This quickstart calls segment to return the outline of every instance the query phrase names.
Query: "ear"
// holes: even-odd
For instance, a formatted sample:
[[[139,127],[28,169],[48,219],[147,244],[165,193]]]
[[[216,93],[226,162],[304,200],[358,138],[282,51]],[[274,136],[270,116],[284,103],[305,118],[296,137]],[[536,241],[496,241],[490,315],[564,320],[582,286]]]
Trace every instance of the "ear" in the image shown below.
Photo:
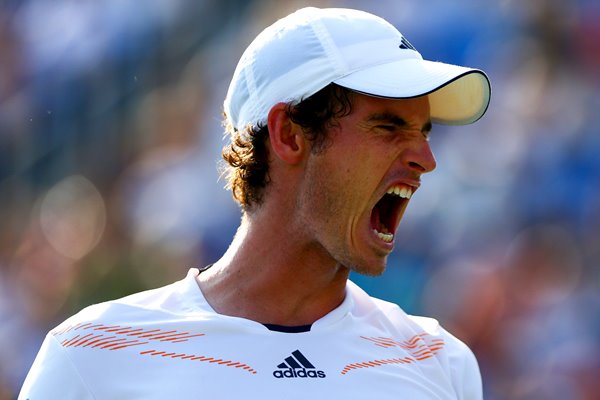
[[[291,121],[287,112],[287,104],[283,103],[278,103],[272,107],[269,113],[267,122],[268,126],[271,148],[277,157],[287,163],[293,165],[297,164],[302,161],[307,150],[307,141],[300,126]]]

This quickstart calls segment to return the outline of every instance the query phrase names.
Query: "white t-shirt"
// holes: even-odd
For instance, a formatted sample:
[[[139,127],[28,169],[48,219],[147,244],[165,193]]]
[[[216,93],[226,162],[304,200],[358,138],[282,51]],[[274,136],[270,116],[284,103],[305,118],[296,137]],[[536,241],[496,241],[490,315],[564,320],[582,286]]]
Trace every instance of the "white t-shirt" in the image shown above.
[[[195,280],[198,270],[192,269],[185,279],[164,287],[88,307],[67,320],[48,334],[18,396],[21,400],[116,399],[346,399],[482,399],[481,378],[476,360],[467,346],[446,331],[433,319],[408,315],[395,305],[369,296],[352,282],[348,282],[345,301],[337,308],[313,324],[309,332],[287,333],[270,330],[262,324],[250,320],[217,314],[208,304]]]

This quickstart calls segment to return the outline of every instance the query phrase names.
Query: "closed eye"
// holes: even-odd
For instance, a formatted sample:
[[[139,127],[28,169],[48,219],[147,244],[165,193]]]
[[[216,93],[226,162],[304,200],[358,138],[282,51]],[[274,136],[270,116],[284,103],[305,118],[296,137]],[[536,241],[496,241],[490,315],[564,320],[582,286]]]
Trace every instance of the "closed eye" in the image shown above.
[[[389,124],[391,125],[378,125],[377,128],[380,129],[387,131],[392,132],[396,131],[398,129],[397,125]]]
[[[427,127],[423,130],[413,129],[407,129],[394,124],[385,125],[377,125],[376,128],[390,133],[419,133],[424,137],[426,141],[430,140],[431,129]]]

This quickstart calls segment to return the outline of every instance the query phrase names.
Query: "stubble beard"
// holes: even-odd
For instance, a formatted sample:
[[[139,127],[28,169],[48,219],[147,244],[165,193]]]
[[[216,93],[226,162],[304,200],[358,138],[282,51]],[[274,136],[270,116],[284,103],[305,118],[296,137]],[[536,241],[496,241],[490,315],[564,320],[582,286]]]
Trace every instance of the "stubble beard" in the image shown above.
[[[335,186],[336,181],[329,179],[322,173],[313,170],[308,172],[312,179],[306,181],[311,183],[300,189],[302,194],[298,198],[296,208],[300,213],[300,224],[308,233],[314,244],[324,255],[336,263],[338,268],[343,267],[351,271],[368,276],[381,276],[385,270],[387,262],[387,254],[378,254],[377,259],[379,265],[368,261],[364,255],[359,254],[359,250],[362,246],[352,246],[353,242],[351,237],[345,237],[348,233],[344,218],[349,214],[346,212],[344,191],[336,189],[343,185]],[[367,251],[374,251],[367,246],[364,246]]]

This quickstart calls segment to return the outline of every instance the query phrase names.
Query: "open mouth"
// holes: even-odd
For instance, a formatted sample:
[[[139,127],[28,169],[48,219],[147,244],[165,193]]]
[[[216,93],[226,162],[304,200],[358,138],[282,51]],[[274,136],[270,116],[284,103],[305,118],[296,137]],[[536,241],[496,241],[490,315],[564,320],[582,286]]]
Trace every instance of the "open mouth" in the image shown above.
[[[388,190],[375,206],[372,211],[371,218],[371,227],[374,233],[384,242],[389,243],[393,241],[395,233],[403,213],[413,193],[413,188],[405,185],[396,185],[389,188]]]

